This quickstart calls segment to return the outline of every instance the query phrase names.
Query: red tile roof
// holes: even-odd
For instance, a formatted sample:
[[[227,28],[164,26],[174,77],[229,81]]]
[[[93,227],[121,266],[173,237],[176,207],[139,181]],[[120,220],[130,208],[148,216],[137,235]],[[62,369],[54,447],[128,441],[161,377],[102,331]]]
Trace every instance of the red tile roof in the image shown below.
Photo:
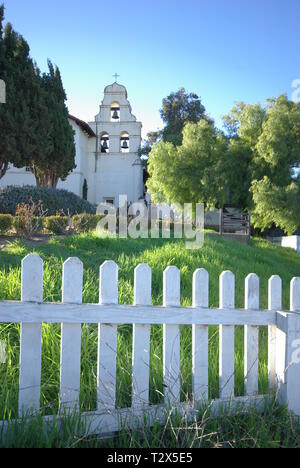
[[[90,137],[96,137],[96,135],[90,126],[85,122],[69,114],[69,118],[74,121],[77,125],[81,127],[81,129],[87,133]]]

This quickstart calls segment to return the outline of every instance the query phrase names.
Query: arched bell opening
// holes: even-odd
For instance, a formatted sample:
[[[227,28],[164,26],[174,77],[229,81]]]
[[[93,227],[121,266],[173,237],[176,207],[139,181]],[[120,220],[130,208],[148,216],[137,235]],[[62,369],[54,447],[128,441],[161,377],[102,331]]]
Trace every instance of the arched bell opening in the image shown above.
[[[110,114],[111,112],[111,121],[114,122],[120,122],[120,104],[117,102],[113,102],[111,105]]]
[[[123,153],[129,153],[130,151],[130,140],[128,132],[122,132],[120,136],[120,151]]]
[[[101,153],[109,153],[110,142],[109,135],[109,134],[105,132],[105,133],[102,134],[100,138],[100,149]]]

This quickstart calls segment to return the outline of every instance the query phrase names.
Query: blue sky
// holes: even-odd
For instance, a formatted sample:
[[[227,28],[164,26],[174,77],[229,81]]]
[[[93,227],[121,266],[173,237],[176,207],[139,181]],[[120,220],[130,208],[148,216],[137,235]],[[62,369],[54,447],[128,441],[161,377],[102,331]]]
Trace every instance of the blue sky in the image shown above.
[[[257,102],[282,93],[293,94],[292,82],[300,77],[300,0],[172,0],[53,0],[49,2],[38,0],[5,0],[6,20],[12,22],[16,30],[24,35],[31,48],[31,53],[42,70],[46,69],[48,57],[60,67],[68,97],[68,106],[71,113],[86,121],[93,120],[103,96],[104,87],[115,80],[111,76],[116,72],[121,75],[119,81],[127,87],[134,114],[144,123],[144,134],[161,126],[159,111],[163,97],[182,86],[200,96],[208,112],[216,121],[217,125],[221,127],[221,116],[228,112],[236,101]]]

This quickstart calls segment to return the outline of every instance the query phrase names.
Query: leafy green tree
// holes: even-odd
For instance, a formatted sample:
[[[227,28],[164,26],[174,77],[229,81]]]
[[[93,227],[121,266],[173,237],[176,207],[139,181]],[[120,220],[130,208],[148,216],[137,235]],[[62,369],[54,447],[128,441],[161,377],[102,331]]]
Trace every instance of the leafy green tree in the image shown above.
[[[262,131],[257,143],[257,157],[261,162],[266,173],[274,183],[284,186],[289,184],[293,175],[293,170],[300,167],[300,104],[289,100],[285,95],[281,95],[275,100],[268,100],[269,104],[267,110],[266,118],[263,124]]]
[[[222,169],[224,174],[225,184],[227,191],[227,197],[226,202],[236,207],[243,209],[249,209],[252,204],[252,198],[250,190],[252,180],[253,154],[250,147],[241,140],[239,139],[231,139],[228,144],[228,148]]]
[[[203,119],[210,123],[214,122],[206,115],[206,111],[199,97],[194,93],[187,93],[183,87],[176,92],[173,92],[163,100],[160,112],[161,117],[165,125],[162,130],[152,131],[147,134],[147,139],[144,141],[140,151],[140,155],[148,159],[150,153],[155,144],[161,141],[173,143],[176,146],[181,146],[183,139],[183,129],[187,123],[196,123]]]
[[[228,115],[223,116],[223,120],[224,126],[230,139],[239,139],[250,147],[252,151],[254,151],[259,137],[262,132],[262,126],[266,116],[266,110],[259,104],[248,105],[242,102],[238,102],[233,108]]]
[[[154,146],[150,154],[148,166],[149,178],[147,185],[154,201],[164,201],[181,204],[188,203],[204,203],[208,209],[223,204],[226,193],[222,168],[226,151],[226,139],[213,125],[204,119],[195,124],[188,123],[184,128],[182,145],[177,147],[171,142],[160,142]]]
[[[194,93],[187,93],[183,87],[176,92],[173,92],[163,100],[160,112],[161,117],[165,125],[164,129],[156,134],[157,138],[161,137],[164,142],[170,142],[177,146],[182,144],[184,126],[188,123],[196,123],[202,119],[209,120],[206,114],[206,110],[202,103],[200,98]]]
[[[265,120],[262,127],[262,132],[257,142],[255,160],[263,177],[255,178],[252,182],[251,189],[254,204],[253,217],[255,225],[262,229],[270,226],[272,220],[275,225],[283,229],[291,235],[299,226],[300,218],[300,178],[298,170],[300,166],[300,104],[292,102],[286,96],[282,95],[275,99],[269,100]]]
[[[263,123],[266,117],[266,111],[258,104],[250,105],[240,102],[235,105],[229,114],[223,117],[223,123],[228,135],[228,151],[224,170],[226,173],[226,183],[228,190],[228,202],[243,209],[247,209],[252,208],[252,197],[250,190],[252,180],[259,176],[257,173],[259,169],[259,162],[256,156],[256,146],[259,138],[262,132]],[[260,171],[260,176],[264,174]]]
[[[253,212],[254,225],[263,230],[271,227],[274,225],[283,229],[288,235],[292,235],[300,225],[300,185],[299,180],[291,181],[288,185],[282,186],[277,185],[271,182],[269,178],[266,176],[261,180],[257,181],[253,181],[251,189],[253,193],[253,200],[255,208]]]
[[[266,107],[262,108],[259,104],[249,105],[238,103],[224,119],[224,124],[229,136],[229,145],[226,164],[226,181],[232,202],[244,208],[251,208],[254,225],[262,230],[275,225],[290,233],[294,232],[299,224],[300,201],[299,194],[299,178],[296,169],[300,167],[300,105],[288,100],[286,96],[282,95],[275,99],[268,99]]]

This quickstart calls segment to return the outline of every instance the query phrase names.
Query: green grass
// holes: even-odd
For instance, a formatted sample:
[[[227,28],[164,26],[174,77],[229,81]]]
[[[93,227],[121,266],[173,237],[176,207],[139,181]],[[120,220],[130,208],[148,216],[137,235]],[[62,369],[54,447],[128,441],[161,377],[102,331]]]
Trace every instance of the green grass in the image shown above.
[[[284,407],[279,407],[271,402],[265,406],[264,411],[260,412],[254,407],[250,407],[246,412],[242,405],[230,414],[228,410],[220,410],[217,416],[212,413],[209,406],[201,408],[196,417],[191,420],[169,412],[167,425],[163,426],[157,423],[152,427],[148,426],[146,421],[142,428],[134,431],[124,428],[113,437],[97,436],[85,436],[88,430],[88,426],[81,422],[78,415],[64,418],[63,425],[60,429],[56,418],[47,431],[43,431],[43,423],[41,415],[29,420],[23,419],[20,424],[11,423],[9,432],[3,437],[0,429],[0,447],[13,448],[94,448],[120,449],[124,448],[177,449],[204,448],[280,448],[284,447],[295,448],[300,448],[300,421],[293,418]]]
[[[83,301],[87,303],[98,303],[99,267],[105,260],[114,260],[119,266],[119,303],[128,304],[133,302],[133,290],[134,268],[140,263],[148,263],[153,269],[153,305],[162,304],[163,270],[170,265],[176,265],[181,271],[181,289],[182,305],[187,306],[192,303],[192,277],[195,270],[201,267],[206,268],[210,275],[210,306],[218,307],[219,303],[219,275],[225,270],[230,270],[236,275],[236,307],[244,307],[244,279],[250,273],[255,273],[261,278],[261,308],[267,308],[267,283],[270,276],[277,273],[283,279],[283,307],[289,309],[289,284],[292,278],[300,275],[300,257],[291,250],[275,246],[263,240],[253,239],[250,246],[233,241],[207,237],[203,248],[195,251],[187,250],[182,240],[158,240],[102,239],[92,233],[64,238],[53,238],[48,244],[32,247],[27,242],[13,241],[0,252],[0,300],[20,300],[21,259],[29,253],[37,253],[44,259],[44,301],[61,301],[62,263],[71,256],[78,256],[84,263],[84,278]],[[5,342],[7,350],[7,362],[0,365],[0,419],[14,418],[17,414],[19,351],[19,325],[0,325],[0,339]],[[43,325],[42,394],[41,403],[44,414],[54,414],[59,406],[60,325]],[[97,327],[84,325],[82,329],[82,370],[80,404],[82,410],[91,410],[96,408],[97,341]],[[131,393],[132,327],[120,326],[118,336],[117,379],[117,407],[130,407]],[[162,344],[162,327],[154,326],[151,335],[150,400],[154,404],[162,402],[163,388]],[[186,399],[191,393],[192,346],[191,327],[183,327],[181,343],[182,399]],[[210,327],[209,361],[210,367],[209,374],[210,396],[215,399],[219,394],[218,369],[218,327]],[[260,331],[259,375],[259,391],[264,394],[268,389],[267,362],[267,330],[262,327]],[[235,389],[237,395],[243,395],[243,328],[236,327],[236,366]]]

